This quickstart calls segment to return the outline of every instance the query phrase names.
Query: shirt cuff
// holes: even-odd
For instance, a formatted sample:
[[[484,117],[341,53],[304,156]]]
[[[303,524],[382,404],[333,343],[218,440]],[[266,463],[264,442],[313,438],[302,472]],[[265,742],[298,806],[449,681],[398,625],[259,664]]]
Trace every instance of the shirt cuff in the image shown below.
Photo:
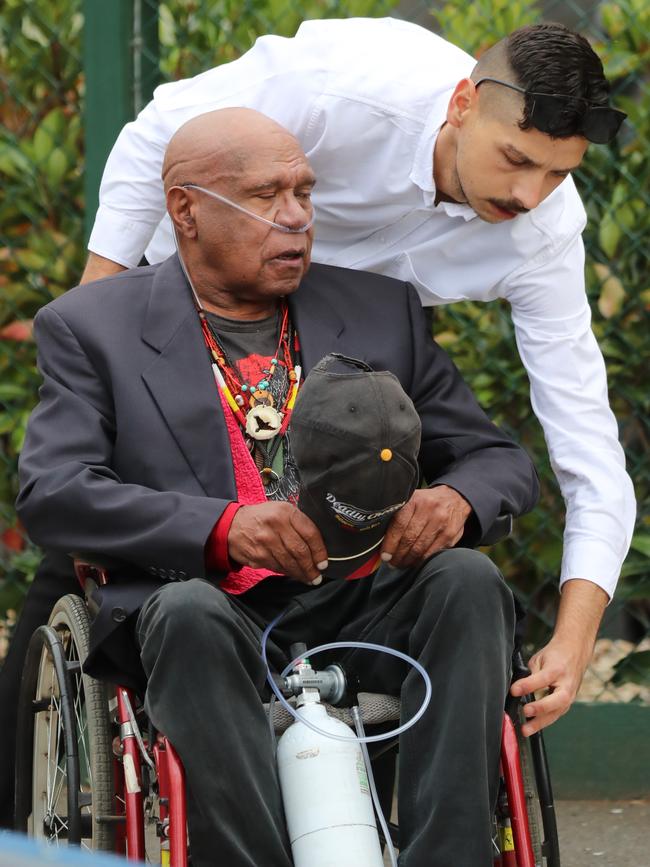
[[[227,573],[235,570],[235,566],[230,561],[228,553],[228,534],[235,515],[242,504],[236,502],[232,502],[227,505],[219,519],[214,526],[205,545],[205,562],[207,571]]]
[[[587,539],[565,543],[560,582],[560,588],[567,580],[579,578],[591,581],[600,587],[612,598],[620,575],[622,559],[618,552],[611,547],[608,543],[597,539]]]
[[[157,225],[129,218],[113,210],[105,205],[100,205],[87,246],[89,251],[115,262],[127,268],[136,267],[142,259],[143,252],[149,243]]]

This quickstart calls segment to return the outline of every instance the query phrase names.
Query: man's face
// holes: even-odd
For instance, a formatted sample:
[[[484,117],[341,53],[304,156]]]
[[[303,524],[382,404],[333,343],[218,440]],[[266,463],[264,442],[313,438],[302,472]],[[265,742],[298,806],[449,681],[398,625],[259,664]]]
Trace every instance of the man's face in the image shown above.
[[[461,198],[473,208],[481,219],[493,223],[509,220],[538,206],[580,164],[588,144],[585,138],[577,136],[566,139],[555,139],[533,128],[525,131],[520,130],[514,120],[504,120],[476,112],[459,130],[455,172]]]
[[[226,292],[238,301],[254,302],[290,294],[297,289],[309,266],[314,229],[295,234],[284,233],[198,191],[189,189],[187,193],[197,232],[197,247],[204,279],[220,293]],[[307,224],[312,216],[311,192],[316,178],[293,136],[274,131],[245,155],[233,159],[215,182],[203,185],[256,214],[283,226],[295,229]]]

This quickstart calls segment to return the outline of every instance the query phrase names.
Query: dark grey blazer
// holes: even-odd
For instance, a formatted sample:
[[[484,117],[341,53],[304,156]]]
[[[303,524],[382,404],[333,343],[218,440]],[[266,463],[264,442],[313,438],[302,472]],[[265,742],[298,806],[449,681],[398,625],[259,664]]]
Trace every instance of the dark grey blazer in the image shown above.
[[[148,577],[139,596],[130,577],[130,611],[162,580],[205,577],[204,544],[224,508],[236,495],[228,441],[213,376],[190,291],[175,255],[159,265],[134,270],[71,290],[38,312],[35,325],[43,383],[38,404],[30,420],[20,463],[19,514],[35,544],[54,551],[95,553],[124,561]],[[305,376],[323,355],[335,351],[363,359],[376,369],[391,369],[413,400],[422,420],[421,468],[427,481],[449,484],[471,502],[475,517],[467,544],[477,544],[500,513],[522,514],[534,505],[538,492],[536,473],[528,456],[489,421],[445,353],[430,339],[418,297],[411,286],[384,276],[314,264],[299,289],[290,299],[291,314],[299,334]]]

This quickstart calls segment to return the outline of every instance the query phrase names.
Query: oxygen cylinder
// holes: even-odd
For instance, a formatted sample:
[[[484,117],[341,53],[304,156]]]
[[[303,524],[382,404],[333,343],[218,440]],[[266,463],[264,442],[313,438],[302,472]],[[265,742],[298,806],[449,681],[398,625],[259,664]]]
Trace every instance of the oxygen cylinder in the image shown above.
[[[359,744],[353,741],[338,741],[316,732],[297,720],[287,729],[279,740],[277,754],[279,776],[287,825],[295,867],[382,867],[383,861],[364,760]],[[303,692],[299,699],[298,714],[320,728],[338,735],[350,737],[352,732],[344,723],[328,715],[326,709],[318,700],[318,696]]]

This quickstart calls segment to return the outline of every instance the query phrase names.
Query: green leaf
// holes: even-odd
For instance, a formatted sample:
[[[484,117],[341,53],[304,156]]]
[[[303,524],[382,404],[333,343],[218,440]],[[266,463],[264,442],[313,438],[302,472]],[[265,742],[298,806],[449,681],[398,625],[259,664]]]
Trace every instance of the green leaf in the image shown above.
[[[604,215],[601,223],[599,233],[599,243],[602,250],[608,258],[612,258],[616,252],[622,233],[621,228],[610,212]]]
[[[633,537],[631,543],[631,547],[633,550],[645,555],[646,557],[650,558],[650,534],[637,533]]]
[[[66,154],[61,148],[57,147],[50,153],[45,166],[45,172],[50,186],[54,189],[58,187],[66,175],[69,169],[69,163]]]
[[[615,671],[611,679],[611,683],[618,685],[625,683],[633,683],[641,685],[650,685],[650,651],[642,651],[629,654],[613,666]]]
[[[39,127],[34,134],[33,143],[33,151],[35,160],[38,166],[43,166],[54,145],[52,137],[48,130]]]
[[[2,143],[0,146],[0,172],[13,179],[21,179],[26,176],[27,177],[33,176],[34,172],[34,166],[21,151],[19,148],[8,144]]]
[[[45,48],[49,46],[49,40],[41,28],[40,29],[28,15],[24,15],[22,23],[22,33],[26,38],[35,42]]]
[[[21,399],[25,397],[25,392],[24,388],[13,383],[5,382],[0,383],[0,401],[11,401],[17,399]]]
[[[48,261],[47,257],[29,249],[24,249],[16,251],[16,260],[20,266],[26,270],[36,272],[41,272],[47,267]]]

